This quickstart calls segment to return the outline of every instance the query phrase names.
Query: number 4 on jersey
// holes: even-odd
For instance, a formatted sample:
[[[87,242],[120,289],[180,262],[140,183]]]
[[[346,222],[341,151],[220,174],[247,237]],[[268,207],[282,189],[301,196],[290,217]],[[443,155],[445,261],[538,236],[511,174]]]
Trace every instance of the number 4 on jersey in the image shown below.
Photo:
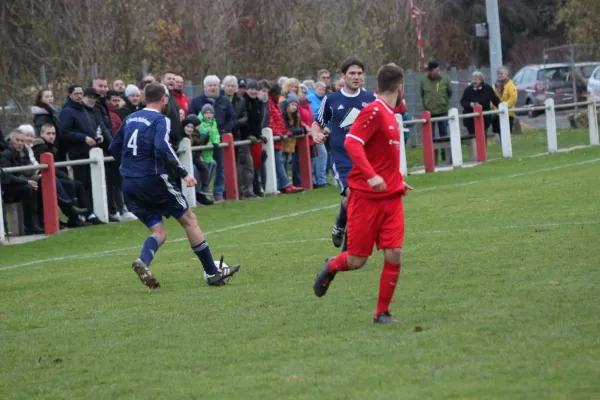
[[[128,140],[127,147],[134,150],[132,152],[133,154],[133,156],[137,156],[137,141],[138,129],[136,129],[131,136],[129,142]]]

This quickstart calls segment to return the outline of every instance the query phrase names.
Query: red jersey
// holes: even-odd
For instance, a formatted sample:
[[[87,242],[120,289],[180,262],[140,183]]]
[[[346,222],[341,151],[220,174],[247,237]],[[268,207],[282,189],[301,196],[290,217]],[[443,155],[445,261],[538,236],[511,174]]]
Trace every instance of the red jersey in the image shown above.
[[[406,189],[400,171],[400,146],[402,142],[402,137],[393,110],[380,98],[365,107],[357,117],[345,139],[345,147],[353,163],[353,166],[348,178],[348,183],[351,190],[359,191],[371,198],[382,198],[404,193]],[[385,192],[379,192],[370,187],[367,181],[377,175],[381,176],[384,180],[387,188]]]

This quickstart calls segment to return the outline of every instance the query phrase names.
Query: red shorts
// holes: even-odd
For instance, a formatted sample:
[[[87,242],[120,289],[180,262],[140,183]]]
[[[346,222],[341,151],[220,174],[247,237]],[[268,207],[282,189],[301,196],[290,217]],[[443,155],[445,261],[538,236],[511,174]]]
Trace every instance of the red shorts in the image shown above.
[[[404,220],[402,198],[400,194],[396,197],[381,199],[369,198],[356,191],[352,191],[350,195],[347,209],[348,221],[347,227],[348,253],[355,256],[366,257],[371,256],[375,243],[378,250],[387,249],[402,248],[404,236]]]

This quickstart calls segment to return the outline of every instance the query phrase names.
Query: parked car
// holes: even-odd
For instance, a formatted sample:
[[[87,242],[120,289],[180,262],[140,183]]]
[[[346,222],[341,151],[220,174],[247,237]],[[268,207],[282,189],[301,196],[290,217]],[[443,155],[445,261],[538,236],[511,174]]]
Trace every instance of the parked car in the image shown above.
[[[532,106],[538,106],[543,105],[545,100],[553,95],[553,90],[558,86],[565,86],[569,70],[568,64],[560,64],[548,64],[528,65],[522,68],[517,73],[513,78],[513,80],[519,92],[517,103],[517,107]]]
[[[520,69],[513,78],[519,92],[517,103],[517,107],[542,106],[547,98],[553,98],[557,104],[573,101],[573,87],[572,78],[576,79],[577,96],[579,100],[586,96],[587,81],[596,66],[600,65],[600,62],[587,62],[583,63],[576,63],[573,71],[568,63],[561,63],[528,65]],[[540,114],[540,112],[530,112],[531,117]]]
[[[600,66],[600,62],[582,62],[580,63],[575,63],[573,73],[570,72],[567,76],[565,87],[558,87],[556,90],[556,95],[560,100],[560,102],[567,103],[573,102],[573,78],[575,81],[577,96],[577,101],[585,101],[588,94],[588,82],[596,67]]]
[[[588,93],[594,97],[596,102],[600,102],[600,64],[591,73],[587,83],[587,89]]]

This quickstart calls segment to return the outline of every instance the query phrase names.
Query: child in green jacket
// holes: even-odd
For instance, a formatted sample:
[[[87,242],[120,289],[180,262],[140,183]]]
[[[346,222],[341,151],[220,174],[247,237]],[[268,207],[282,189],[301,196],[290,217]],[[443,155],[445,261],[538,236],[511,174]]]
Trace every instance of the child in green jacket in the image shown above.
[[[199,129],[196,135],[200,135],[197,139],[193,139],[193,142],[197,141],[207,145],[214,145],[220,143],[220,136],[218,130],[216,121],[214,118],[214,110],[213,106],[209,104],[205,104],[202,108],[201,112],[198,116],[201,121]],[[214,163],[213,153],[213,149],[208,150],[203,150],[201,153],[201,157],[204,162],[208,164]]]

